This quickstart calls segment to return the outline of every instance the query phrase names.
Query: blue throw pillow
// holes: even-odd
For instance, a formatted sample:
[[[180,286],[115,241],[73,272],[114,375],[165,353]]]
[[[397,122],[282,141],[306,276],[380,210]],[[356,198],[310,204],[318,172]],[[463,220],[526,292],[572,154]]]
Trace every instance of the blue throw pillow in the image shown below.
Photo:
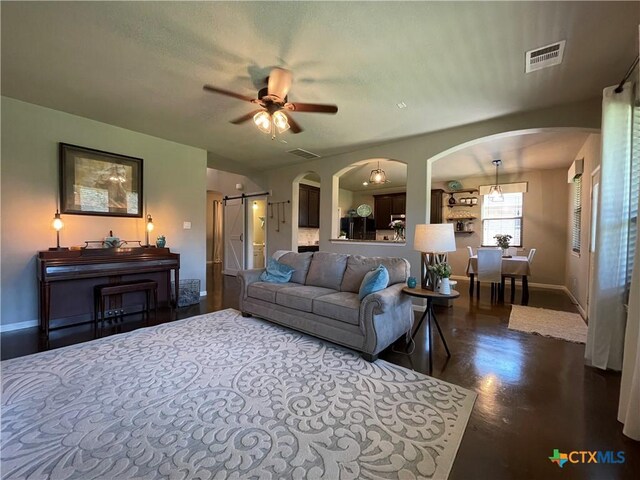
[[[272,258],[268,258],[266,270],[260,275],[260,280],[272,283],[286,283],[290,281],[292,275],[295,269]]]
[[[370,294],[384,289],[388,286],[389,280],[389,274],[387,268],[383,265],[379,265],[379,266],[366,274],[361,284],[359,291],[359,299],[361,300],[366,296]]]

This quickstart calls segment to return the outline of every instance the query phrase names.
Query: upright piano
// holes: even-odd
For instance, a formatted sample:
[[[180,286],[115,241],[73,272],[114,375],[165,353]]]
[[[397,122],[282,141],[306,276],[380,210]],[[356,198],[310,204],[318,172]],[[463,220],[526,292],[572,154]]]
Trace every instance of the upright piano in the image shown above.
[[[174,298],[178,298],[179,282],[180,254],[172,253],[168,248],[140,247],[132,248],[89,248],[78,250],[38,251],[37,266],[37,273],[39,284],[40,314],[40,329],[48,338],[53,307],[57,318],[91,315],[93,302],[93,286],[98,283],[112,283],[144,276],[159,276],[159,285],[166,284],[163,297],[170,303],[171,279],[171,271],[173,271],[175,283]]]

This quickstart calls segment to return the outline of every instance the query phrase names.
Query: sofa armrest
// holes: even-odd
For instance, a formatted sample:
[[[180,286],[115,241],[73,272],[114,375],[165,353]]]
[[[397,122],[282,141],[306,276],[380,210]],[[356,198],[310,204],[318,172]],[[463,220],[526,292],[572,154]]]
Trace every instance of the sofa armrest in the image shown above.
[[[261,269],[256,269],[244,270],[238,271],[237,276],[240,283],[241,293],[241,298],[247,298],[247,290],[250,285],[260,280],[260,275],[266,270],[263,268]]]
[[[405,283],[397,283],[382,290],[366,296],[362,301],[360,309],[360,327],[365,336],[363,348],[363,352],[376,355],[387,347],[405,333],[410,330],[413,319],[412,302],[410,297],[402,293]]]
[[[372,309],[377,314],[389,312],[397,306],[398,301],[402,300],[404,296],[402,290],[406,284],[402,283],[397,283],[386,288],[368,295],[363,298],[361,305],[361,310],[367,311],[365,310]]]

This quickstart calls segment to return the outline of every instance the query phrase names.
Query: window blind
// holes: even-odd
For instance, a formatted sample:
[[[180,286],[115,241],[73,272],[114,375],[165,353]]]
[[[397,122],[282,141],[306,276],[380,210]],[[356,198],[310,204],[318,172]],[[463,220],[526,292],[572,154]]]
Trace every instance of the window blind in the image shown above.
[[[572,248],[573,252],[580,253],[581,247],[581,227],[582,193],[581,189],[582,181],[582,176],[575,178],[573,182],[574,187],[573,190],[573,206],[572,237]]]
[[[640,107],[636,106],[633,109],[632,142],[631,159],[629,209],[629,224],[627,254],[627,269],[626,274],[627,285],[630,286],[632,273],[634,265],[635,249],[637,248],[638,228],[638,206],[640,191]]]

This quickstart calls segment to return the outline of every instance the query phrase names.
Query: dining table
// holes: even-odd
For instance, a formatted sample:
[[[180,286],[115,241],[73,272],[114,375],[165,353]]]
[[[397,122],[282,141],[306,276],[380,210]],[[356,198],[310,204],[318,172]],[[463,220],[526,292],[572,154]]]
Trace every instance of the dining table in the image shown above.
[[[515,296],[515,279],[520,277],[522,281],[522,303],[526,304],[529,298],[528,281],[528,277],[531,273],[531,269],[529,260],[527,256],[503,256],[501,269],[502,271],[502,292],[504,292],[505,277],[511,277],[511,302],[513,303]],[[469,293],[473,296],[475,282],[474,281],[478,269],[477,260],[477,255],[474,255],[469,258],[466,272],[470,279]]]

